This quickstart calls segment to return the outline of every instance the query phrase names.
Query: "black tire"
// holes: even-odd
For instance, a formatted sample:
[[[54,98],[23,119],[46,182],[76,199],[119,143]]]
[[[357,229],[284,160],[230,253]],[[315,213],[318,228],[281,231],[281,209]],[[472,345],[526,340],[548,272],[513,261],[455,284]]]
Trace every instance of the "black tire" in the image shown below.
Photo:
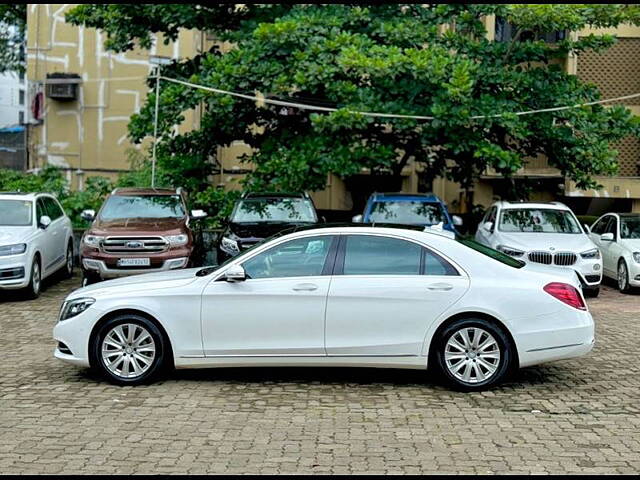
[[[24,294],[26,298],[31,300],[36,299],[40,296],[42,285],[42,272],[40,258],[37,254],[33,261],[30,274],[30,278],[28,286],[24,290]]]
[[[629,284],[629,280],[628,267],[624,259],[620,259],[618,263],[617,277],[616,278],[618,286],[619,291],[626,294],[631,293],[633,289]],[[622,285],[620,268],[624,266],[624,285]]]
[[[590,298],[597,298],[599,295],[600,291],[600,287],[596,287],[587,287],[583,288],[583,293],[585,297]]]
[[[90,362],[92,367],[110,382],[119,385],[139,385],[149,383],[162,374],[168,362],[164,352],[170,352],[170,348],[166,347],[168,341],[157,326],[150,320],[142,316],[134,314],[122,314],[110,319],[101,326],[93,338],[90,346],[91,358]],[[133,378],[126,378],[113,372],[108,368],[107,364],[102,355],[102,347],[105,337],[115,328],[122,325],[123,331],[128,332],[127,325],[136,325],[141,327],[147,331],[153,340],[155,351],[155,355],[150,365],[146,371],[140,375]],[[124,371],[125,367],[123,365],[120,370]],[[129,353],[129,358],[133,355]]]
[[[83,270],[82,275],[82,281],[81,285],[82,287],[90,285],[97,283],[101,281],[101,278],[97,274]]]
[[[487,390],[503,382],[510,374],[515,363],[516,354],[515,347],[503,329],[494,323],[480,318],[468,318],[464,319],[457,319],[443,329],[432,342],[433,348],[430,362],[435,365],[437,372],[446,384],[457,390],[466,392]],[[468,328],[474,328],[483,330],[492,336],[499,350],[500,356],[494,372],[484,380],[477,380],[479,375],[467,382],[455,376],[450,370],[445,359],[445,352],[448,341],[459,332]],[[479,364],[475,367],[475,360],[471,360],[471,356],[460,360],[463,362],[473,362],[473,369],[481,368]],[[457,362],[453,367],[458,366]]]
[[[65,264],[61,270],[62,274],[62,278],[69,279],[73,277],[74,269],[74,258],[73,243],[70,241],[68,245],[65,260]]]

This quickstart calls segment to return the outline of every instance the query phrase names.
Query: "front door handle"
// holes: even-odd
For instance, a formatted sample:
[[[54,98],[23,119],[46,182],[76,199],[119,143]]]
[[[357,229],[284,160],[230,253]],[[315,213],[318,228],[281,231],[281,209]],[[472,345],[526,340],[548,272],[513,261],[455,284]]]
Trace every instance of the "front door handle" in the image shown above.
[[[318,286],[314,284],[310,283],[303,283],[301,284],[297,284],[291,288],[295,291],[314,291],[318,289]]]
[[[427,287],[429,290],[434,291],[449,291],[453,289],[453,285],[445,283],[435,283],[437,284],[432,284]]]

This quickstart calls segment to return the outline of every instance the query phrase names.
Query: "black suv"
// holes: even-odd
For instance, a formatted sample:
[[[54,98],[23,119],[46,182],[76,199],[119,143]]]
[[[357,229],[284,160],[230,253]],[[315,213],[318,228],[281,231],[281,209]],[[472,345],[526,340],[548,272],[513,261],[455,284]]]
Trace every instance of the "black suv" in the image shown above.
[[[262,240],[291,227],[314,224],[318,223],[318,216],[312,200],[307,193],[288,194],[276,193],[245,193],[237,202],[228,220],[224,231],[219,235],[216,248],[218,264],[249,248]]]

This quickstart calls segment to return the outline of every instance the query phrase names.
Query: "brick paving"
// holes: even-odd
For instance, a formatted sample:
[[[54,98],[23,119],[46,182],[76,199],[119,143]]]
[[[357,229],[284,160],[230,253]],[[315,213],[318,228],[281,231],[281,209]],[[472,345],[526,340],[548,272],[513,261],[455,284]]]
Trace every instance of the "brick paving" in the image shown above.
[[[0,292],[0,474],[161,473],[370,473],[467,473],[471,474],[530,473],[550,474],[638,473],[640,469],[640,363],[636,361],[640,334],[640,295],[622,295],[608,287],[589,303],[597,323],[597,345],[591,354],[580,359],[524,369],[513,381],[493,391],[470,394],[452,392],[432,382],[424,372],[401,370],[353,369],[219,369],[177,372],[158,384],[141,387],[117,387],[53,359],[51,333],[63,295],[79,285],[79,278],[49,285],[37,301],[24,301]]]

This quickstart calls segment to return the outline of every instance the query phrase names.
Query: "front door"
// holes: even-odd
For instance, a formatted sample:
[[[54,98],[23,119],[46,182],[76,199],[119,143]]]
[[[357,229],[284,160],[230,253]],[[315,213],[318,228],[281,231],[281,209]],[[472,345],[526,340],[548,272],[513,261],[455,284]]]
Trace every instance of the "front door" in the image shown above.
[[[331,235],[316,235],[286,241],[250,257],[241,263],[247,275],[246,281],[230,283],[223,279],[209,283],[203,292],[202,315],[203,347],[206,356],[297,356],[302,355],[325,356],[324,339],[324,322],[327,296],[331,278],[329,274],[336,248],[337,238]]]
[[[416,243],[402,239],[379,235],[362,235],[354,234],[343,237],[336,264],[336,268],[329,291],[326,325],[326,348],[329,356],[420,356],[427,329],[444,311],[465,293],[469,285],[468,277],[439,255]]]

